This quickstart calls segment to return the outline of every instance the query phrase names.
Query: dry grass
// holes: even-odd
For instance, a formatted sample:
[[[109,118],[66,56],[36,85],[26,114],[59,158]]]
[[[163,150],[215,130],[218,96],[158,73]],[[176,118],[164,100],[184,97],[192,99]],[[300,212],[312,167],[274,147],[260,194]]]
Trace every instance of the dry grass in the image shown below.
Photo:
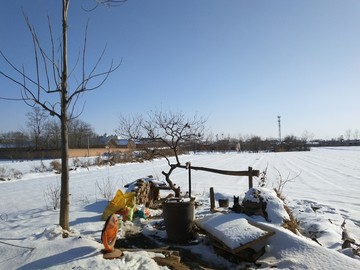
[[[58,160],[54,160],[50,162],[50,168],[51,168],[57,172],[57,173],[61,173],[62,168],[61,166],[61,162],[58,161]]]
[[[300,234],[299,229],[299,223],[297,219],[294,216],[290,208],[286,205],[284,196],[275,188],[274,190],[275,190],[277,197],[281,199],[284,203],[284,208],[285,210],[288,214],[290,219],[288,220],[284,220],[283,223],[282,227],[289,230],[295,234],[299,235]]]
[[[294,217],[290,209],[287,205],[284,205],[284,207],[290,218],[290,220],[284,220],[283,226],[284,228],[289,230],[295,234],[299,235],[300,234],[299,229],[299,224],[298,220]]]

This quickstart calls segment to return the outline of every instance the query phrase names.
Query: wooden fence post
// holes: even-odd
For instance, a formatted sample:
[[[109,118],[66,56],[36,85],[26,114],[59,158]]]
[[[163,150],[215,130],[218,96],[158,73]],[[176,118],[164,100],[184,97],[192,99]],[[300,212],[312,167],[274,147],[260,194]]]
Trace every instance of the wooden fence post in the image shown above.
[[[188,174],[189,188],[189,198],[191,198],[191,164],[192,163],[188,162],[187,161],[186,166],[188,170]]]
[[[249,188],[250,190],[253,186],[253,177],[252,179],[253,175],[252,177],[253,171],[252,167],[248,167],[249,177],[248,175],[249,179]]]
[[[215,209],[215,203],[214,192],[214,188],[212,187],[210,187],[210,208],[211,210]]]

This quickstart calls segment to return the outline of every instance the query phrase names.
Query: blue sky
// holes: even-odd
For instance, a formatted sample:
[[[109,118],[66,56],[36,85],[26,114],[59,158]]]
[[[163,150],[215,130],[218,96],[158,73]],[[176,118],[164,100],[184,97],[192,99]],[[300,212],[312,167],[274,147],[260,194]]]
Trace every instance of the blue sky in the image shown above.
[[[70,3],[69,26],[69,55],[70,67],[74,66],[77,54],[82,47],[85,25],[89,19],[88,44],[88,69],[94,63],[106,44],[107,50],[100,69],[104,70],[113,60],[122,64],[100,89],[84,95],[78,105],[79,110],[85,104],[81,119],[91,124],[97,133],[113,133],[117,127],[119,115],[139,114],[154,110],[185,112],[190,116],[197,114],[207,119],[206,127],[209,132],[234,136],[258,135],[264,138],[278,136],[277,116],[281,115],[283,136],[288,135],[302,136],[305,130],[316,138],[336,138],[348,131],[360,130],[360,0],[256,1],[185,0],[181,1],[155,0],[130,0],[121,6],[111,8],[101,7],[92,12],[85,12],[81,7],[91,7],[92,0],[75,0]],[[58,36],[60,29],[61,1],[32,0],[2,1],[0,13],[1,37],[0,50],[20,68],[23,64],[30,73],[34,65],[31,38],[23,17],[21,7],[29,17],[45,47],[49,44],[47,24],[47,15],[51,17],[54,34]],[[1,132],[13,131],[25,128],[26,114],[31,109],[23,103],[0,100]],[[19,87],[0,77],[1,96],[19,97]],[[13,74],[1,58],[0,69]]]

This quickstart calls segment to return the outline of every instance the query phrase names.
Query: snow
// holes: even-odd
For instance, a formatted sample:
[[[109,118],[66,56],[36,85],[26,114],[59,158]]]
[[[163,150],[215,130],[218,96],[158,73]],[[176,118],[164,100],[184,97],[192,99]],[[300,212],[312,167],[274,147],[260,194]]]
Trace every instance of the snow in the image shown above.
[[[252,188],[247,191],[243,200],[255,202],[259,202],[260,201],[259,197],[261,196],[262,200],[266,203],[266,212],[268,215],[267,220],[272,223],[274,223],[280,225],[283,223],[283,220],[288,220],[290,219],[288,214],[284,208],[284,202],[280,199],[279,199],[274,190],[261,188],[257,187],[259,188]]]
[[[348,257],[335,250],[323,248],[314,242],[289,232],[283,228],[274,226],[275,235],[269,241],[269,251],[258,261],[271,268],[271,266],[276,266],[276,269],[359,269],[360,263],[358,260]]]
[[[339,147],[337,148],[314,148],[309,152],[271,153],[194,153],[180,157],[182,163],[189,162],[194,166],[205,167],[228,170],[247,170],[249,166],[262,171],[267,167],[267,181],[265,187],[257,189],[266,197],[268,220],[259,216],[246,217],[250,221],[256,222],[272,229],[276,233],[265,240],[266,252],[258,261],[260,269],[270,269],[274,267],[281,269],[360,269],[360,258],[354,255],[351,249],[341,249],[342,239],[342,231],[341,226],[345,220],[347,232],[360,244],[360,147]],[[0,269],[169,269],[163,266],[158,266],[152,258],[163,254],[142,251],[124,252],[122,259],[104,260],[100,252],[103,247],[99,240],[104,223],[101,219],[101,215],[108,202],[99,190],[98,185],[111,184],[115,192],[119,188],[125,191],[124,185],[138,179],[151,175],[158,180],[163,180],[161,172],[169,169],[166,160],[159,159],[150,162],[122,164],[111,166],[83,168],[79,167],[70,172],[70,190],[71,194],[70,215],[71,232],[68,238],[61,237],[63,233],[58,224],[59,212],[51,207],[45,192],[60,186],[60,176],[49,170],[38,170],[42,167],[48,168],[51,160],[14,162],[8,161],[0,161],[0,166],[6,173],[15,170],[22,173],[21,179],[0,180]],[[200,204],[195,213],[197,219],[211,220],[209,196],[209,188],[214,187],[216,199],[227,198],[232,202],[233,195],[249,198],[247,177],[227,176],[200,171],[192,171],[192,194]],[[283,195],[295,218],[299,221],[301,234],[297,235],[279,226],[288,213],[283,211],[283,201],[274,198],[272,189],[278,187],[279,181],[294,178],[283,187]],[[198,244],[187,247],[194,253],[226,269],[239,269],[237,265],[214,253],[212,246],[206,241],[202,241]],[[227,219],[227,229],[217,228],[216,236],[236,241],[238,226],[246,226],[241,219],[236,219],[237,214],[223,214]],[[188,189],[188,170],[176,169],[172,175],[172,179],[185,193]],[[155,234],[159,237],[166,237],[166,233],[155,229],[152,223],[145,220],[135,220],[144,224],[144,234]],[[257,188],[258,181],[256,177],[253,186]],[[121,230],[118,237],[122,237]]]
[[[205,230],[222,242],[230,249],[234,249],[246,244],[259,238],[265,235],[267,232],[248,223],[246,216],[232,213],[228,214],[222,214],[218,213],[216,214],[210,215],[196,221],[196,224],[201,228]]]

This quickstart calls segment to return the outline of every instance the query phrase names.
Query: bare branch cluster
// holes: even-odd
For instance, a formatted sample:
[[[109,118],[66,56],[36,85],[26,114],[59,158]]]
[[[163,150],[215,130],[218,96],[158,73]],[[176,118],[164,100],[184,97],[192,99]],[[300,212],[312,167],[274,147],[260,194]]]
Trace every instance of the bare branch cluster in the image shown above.
[[[48,17],[48,25],[50,37],[50,48],[48,53],[45,48],[41,43],[35,29],[31,23],[27,15],[23,12],[25,21],[32,38],[35,74],[30,76],[30,72],[26,71],[24,65],[20,68],[15,66],[9,58],[0,50],[0,55],[13,71],[15,75],[6,73],[0,70],[0,75],[15,83],[21,87],[21,98],[5,97],[0,97],[0,99],[11,100],[16,101],[20,100],[25,102],[29,106],[33,107],[38,106],[49,112],[53,116],[61,117],[61,103],[58,98],[64,89],[63,85],[64,77],[63,70],[64,62],[59,59],[63,59],[64,54],[62,49],[64,45],[61,41],[57,48],[54,41],[54,37],[50,19]],[[92,68],[88,69],[86,61],[87,57],[87,45],[88,23],[84,32],[84,42],[80,58],[80,53],[75,65],[69,75],[69,77],[73,75],[76,68],[81,60],[81,80],[77,83],[75,82],[71,90],[66,89],[67,93],[65,104],[65,109],[69,112],[70,119],[78,117],[83,110],[75,116],[74,110],[79,99],[84,92],[88,91],[92,91],[102,86],[110,74],[120,66],[121,62],[117,65],[111,62],[107,69],[103,71],[99,71],[99,66],[104,57],[106,50],[106,46],[103,50]],[[69,81],[67,80],[67,87],[69,87]],[[50,97],[54,94],[54,98]]]
[[[176,197],[181,191],[175,186],[170,178],[171,172],[181,165],[179,157],[182,145],[186,145],[186,143],[199,141],[204,135],[206,121],[197,115],[188,118],[184,113],[178,113],[157,111],[153,111],[143,115],[127,117],[120,116],[119,121],[119,127],[116,131],[120,136],[137,140],[144,140],[150,142],[151,148],[146,149],[149,155],[149,158],[153,158],[157,156],[164,157],[167,161],[170,168],[168,172],[162,172],[169,185],[175,192]],[[176,162],[175,164],[171,164],[169,157],[171,156],[175,156]]]
[[[181,145],[181,143],[191,142],[200,140],[204,134],[206,120],[196,115],[191,118],[187,117],[184,113],[179,113],[156,111],[148,112],[146,116],[142,115],[128,117],[120,116],[119,121],[119,127],[116,131],[118,135],[136,140],[147,140],[153,143],[157,143],[171,150],[176,158],[177,164],[181,164],[178,155]],[[154,154],[161,155],[160,151],[155,151]]]
[[[265,168],[260,174],[259,182],[258,183],[258,187],[265,187],[267,184],[267,178],[268,162]]]
[[[95,2],[96,2],[100,5],[113,6],[117,6],[122,4],[128,1],[126,0],[95,0]]]
[[[278,183],[278,185],[275,189],[276,193],[278,194],[279,198],[284,199],[283,192],[284,187],[287,183],[292,182],[298,177],[300,176],[301,172],[300,172],[296,175],[294,177],[290,177],[290,171],[288,174],[285,180],[282,176],[282,175],[279,170],[275,168],[276,172],[277,171],[279,178]]]
[[[128,1],[126,0],[94,0],[93,4],[95,4],[89,8],[83,7],[83,10],[90,12],[94,10],[100,6],[102,5],[108,7],[114,7],[119,6]]]
[[[49,209],[51,209],[55,210],[59,208],[60,202],[60,185],[58,184],[54,184],[52,185],[48,185],[46,189],[44,191],[44,199],[46,204]]]
[[[99,183],[97,180],[95,185],[97,189],[102,197],[109,201],[113,198],[114,192],[115,189],[116,191],[116,187],[115,183],[113,183],[109,177],[105,180],[103,178],[102,183]]]

